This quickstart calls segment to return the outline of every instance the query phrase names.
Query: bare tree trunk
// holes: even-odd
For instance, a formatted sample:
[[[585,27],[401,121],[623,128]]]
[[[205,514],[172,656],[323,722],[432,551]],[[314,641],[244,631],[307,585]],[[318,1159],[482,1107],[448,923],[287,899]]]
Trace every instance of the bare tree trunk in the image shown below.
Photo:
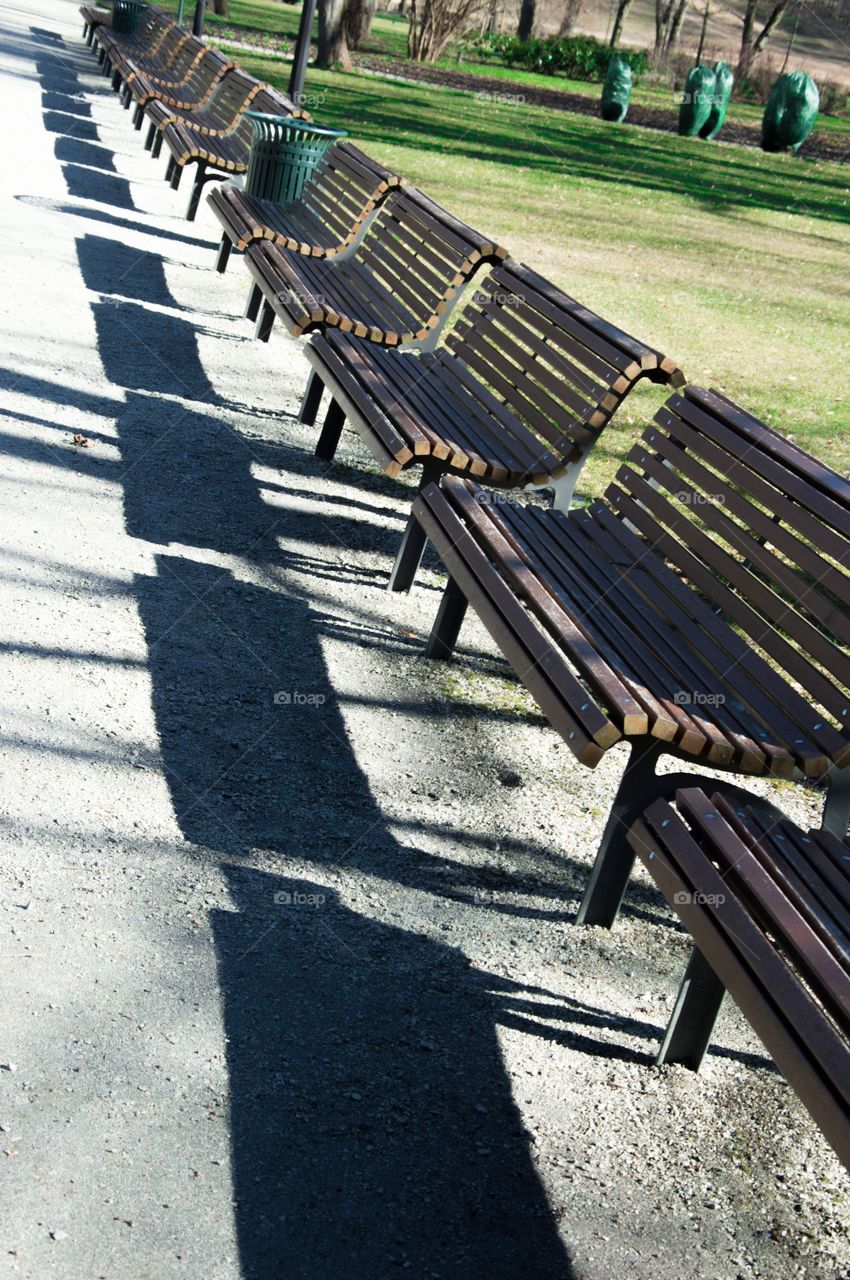
[[[559,28],[558,34],[559,38],[564,38],[569,36],[573,31],[578,20],[582,4],[582,0],[566,0],[566,4]]]
[[[626,17],[633,0],[618,0],[618,4],[613,28],[610,40],[610,47],[613,49],[617,48],[619,41],[621,37]]]
[[[227,0],[213,0],[213,11],[217,16],[229,17],[229,13]]]
[[[757,6],[757,0],[748,0],[744,16],[741,42],[737,72],[739,78],[748,75],[753,55],[752,48]]]
[[[783,62],[780,70],[780,74],[785,73],[793,48],[796,39],[799,23],[802,5],[798,4],[795,16],[794,26],[787,46]]]
[[[678,41],[683,19],[688,6],[689,0],[680,0],[673,14],[666,36],[664,50],[665,54],[669,54],[675,47]]]
[[[695,59],[695,65],[699,66],[702,61],[711,7],[711,0],[705,0],[705,6],[698,47]]]
[[[536,0],[521,0],[521,4],[517,29],[517,34],[518,38],[525,40],[529,39],[532,35],[534,26],[536,10]]]
[[[778,0],[758,36],[752,46],[751,62],[755,60],[787,9],[789,0]]]
[[[666,44],[667,34],[672,14],[673,0],[655,0],[655,36],[654,51],[658,54],[662,53]]]
[[[344,19],[346,38],[349,49],[357,49],[370,36],[371,26],[378,0],[346,0],[345,6]]]
[[[345,22],[345,0],[318,0],[318,43],[317,66],[327,68],[338,65],[344,71],[351,70],[352,65],[346,37]]]

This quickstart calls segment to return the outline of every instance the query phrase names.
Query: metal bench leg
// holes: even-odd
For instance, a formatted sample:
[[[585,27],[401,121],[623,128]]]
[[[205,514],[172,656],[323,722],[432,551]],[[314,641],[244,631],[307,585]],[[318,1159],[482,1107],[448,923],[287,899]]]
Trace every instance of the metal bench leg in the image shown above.
[[[133,116],[133,126],[136,131],[140,131],[144,121],[144,104],[138,101]]]
[[[837,769],[833,766],[830,770],[828,788],[822,814],[822,828],[842,840],[846,839],[850,822],[850,768]]]
[[[223,233],[216,260],[216,269],[218,273],[224,274],[226,270],[232,248],[232,243],[229,237]]]
[[[154,126],[155,132],[155,136],[152,143],[151,154],[154,159],[158,158],[161,152],[164,139],[164,131]]]
[[[634,745],[615,797],[575,923],[611,926],[616,918],[634,865],[635,854],[626,840],[626,834],[633,822],[655,795],[658,785],[655,769],[660,753],[659,746],[639,739]]]
[[[183,171],[183,167],[178,164],[172,158],[166,172],[166,176],[172,189],[176,191],[179,187],[182,177]],[[170,178],[169,175],[169,168],[170,170]]]
[[[150,123],[148,129],[145,140],[144,145],[145,150],[152,151],[157,132],[158,132],[155,123]]]
[[[252,282],[246,303],[244,314],[245,318],[251,321],[256,321],[262,299],[262,292],[258,284]]]
[[[679,1063],[698,1071],[710,1042],[725,992],[725,988],[698,949],[694,946],[663,1042],[655,1064]]]
[[[427,541],[425,531],[411,512],[388,582],[388,590],[395,592],[405,592],[410,590],[418,571]],[[420,490],[433,481],[438,481],[445,468],[444,464],[430,457],[423,466],[419,486]]]
[[[314,453],[320,460],[329,462],[333,460],[345,420],[345,412],[336,400],[332,397]]]
[[[306,425],[314,425],[320,405],[324,389],[323,382],[317,371],[313,369],[310,374],[298,413],[298,421]]]
[[[468,606],[468,602],[464,594],[453,578],[449,577],[444,591],[439,609],[425,649],[425,657],[444,660],[451,658]]]
[[[205,181],[206,165],[204,162],[200,162],[196,167],[195,179],[192,188],[185,216],[188,221],[194,221],[197,214],[203,187]]]
[[[120,89],[121,83],[120,73],[117,71],[113,71],[111,81],[113,90],[117,93]]]
[[[275,313],[268,301],[264,299],[260,311],[256,324],[255,331],[255,337],[261,341],[268,342],[270,338],[275,319]]]

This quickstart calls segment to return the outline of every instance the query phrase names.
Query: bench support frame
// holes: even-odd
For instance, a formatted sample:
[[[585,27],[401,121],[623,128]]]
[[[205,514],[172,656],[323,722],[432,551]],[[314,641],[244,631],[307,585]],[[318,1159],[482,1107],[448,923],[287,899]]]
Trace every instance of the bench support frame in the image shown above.
[[[725,992],[725,987],[697,947],[693,948],[663,1042],[655,1061],[656,1065],[680,1064],[698,1071],[709,1046]]]
[[[409,591],[416,577],[427,542],[427,534],[412,512],[408,518],[406,526],[388,582],[388,590],[395,592],[405,592]],[[425,457],[421,468],[418,487],[420,491],[430,483],[439,483],[439,479],[446,469],[445,462],[431,457]]]
[[[616,919],[637,857],[625,837],[634,822],[654,800],[662,798],[672,800],[677,790],[698,784],[705,780],[694,773],[656,773],[656,765],[663,754],[692,762],[694,757],[679,752],[669,742],[642,738],[635,741],[613,803],[595,859],[588,883],[574,923],[611,927]],[[744,803],[752,800],[752,793],[732,783],[719,779],[711,779],[712,790],[728,796],[733,802]],[[759,801],[780,820],[786,819],[781,811],[767,801]]]

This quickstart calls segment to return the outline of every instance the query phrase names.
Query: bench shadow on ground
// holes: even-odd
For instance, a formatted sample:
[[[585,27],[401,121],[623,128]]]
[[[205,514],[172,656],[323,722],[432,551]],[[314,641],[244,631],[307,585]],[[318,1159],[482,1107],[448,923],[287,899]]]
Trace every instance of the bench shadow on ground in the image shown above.
[[[293,566],[282,546],[322,544],[326,516],[267,505],[250,468],[257,456],[221,416],[180,398],[218,404],[187,321],[150,304],[168,305],[162,259],[152,251],[137,256],[147,274],[140,301],[119,296],[138,275],[119,240],[102,239],[95,268],[90,236],[78,240],[82,277],[109,296],[93,302],[100,356],[115,393],[114,406],[128,534],[160,546],[152,575],[136,575],[134,589],[145,632],[162,763],[179,827],[198,858],[223,869],[235,909],[211,912],[228,1046],[235,1213],[242,1271],[251,1280],[278,1275],[314,1280],[341,1275],[370,1280],[407,1268],[413,1276],[570,1277],[573,1273],[532,1158],[496,1036],[499,1024],[604,1058],[647,1063],[650,1053],[595,1037],[596,1030],[652,1043],[660,1028],[471,968],[461,949],[390,921],[405,890],[468,902],[478,922],[505,908],[478,862],[419,849],[415,824],[402,841],[390,830],[355,756],[326,668],[317,613],[286,576]],[[375,546],[387,533],[337,513],[352,549]],[[316,475],[316,463],[292,446],[270,450],[288,473]],[[349,868],[371,900],[359,911],[346,906],[335,889]],[[561,864],[557,885],[585,875],[583,864]],[[295,878],[270,873],[283,862]]]

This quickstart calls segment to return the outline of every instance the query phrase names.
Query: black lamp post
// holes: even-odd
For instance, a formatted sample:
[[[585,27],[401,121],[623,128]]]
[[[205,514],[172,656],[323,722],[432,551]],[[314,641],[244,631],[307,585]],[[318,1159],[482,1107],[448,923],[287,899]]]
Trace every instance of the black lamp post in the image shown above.
[[[193,23],[193,36],[200,37],[203,35],[205,10],[205,0],[197,0],[195,8]]]
[[[300,105],[303,97],[304,83],[309,54],[316,3],[316,0],[302,0],[302,7],[289,84],[288,96],[296,105]],[[204,0],[199,0],[200,5]]]

